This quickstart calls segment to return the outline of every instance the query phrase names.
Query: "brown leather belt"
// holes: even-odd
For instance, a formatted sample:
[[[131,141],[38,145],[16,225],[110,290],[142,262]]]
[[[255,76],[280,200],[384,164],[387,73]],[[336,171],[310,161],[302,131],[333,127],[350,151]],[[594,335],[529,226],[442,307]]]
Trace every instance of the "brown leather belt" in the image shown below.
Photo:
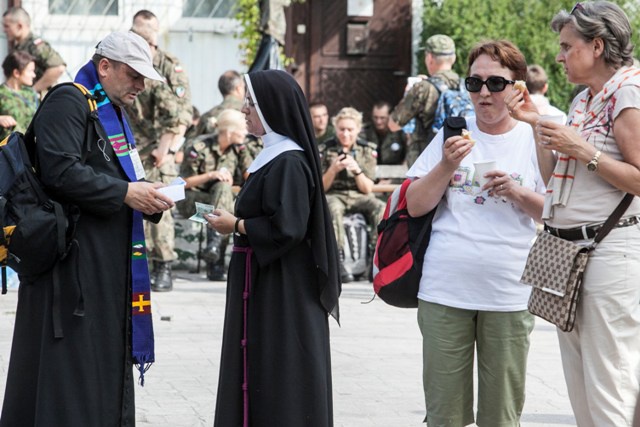
[[[603,223],[594,225],[566,229],[555,228],[545,225],[545,230],[554,235],[563,239],[572,241],[579,240],[585,240],[592,239],[596,236],[598,231],[602,228]],[[640,218],[637,216],[631,216],[619,220],[613,228],[621,228],[631,226],[640,223]]]

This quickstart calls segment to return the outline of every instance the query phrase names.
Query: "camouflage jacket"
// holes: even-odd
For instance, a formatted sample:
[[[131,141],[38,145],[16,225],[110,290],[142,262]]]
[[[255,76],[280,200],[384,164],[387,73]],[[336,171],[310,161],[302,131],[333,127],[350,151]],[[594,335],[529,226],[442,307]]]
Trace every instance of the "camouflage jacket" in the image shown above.
[[[323,134],[319,136],[315,136],[316,142],[317,144],[321,144],[326,142],[336,137],[335,127],[331,124],[329,124],[326,129],[324,134]]]
[[[222,103],[214,107],[201,115],[198,125],[196,127],[189,136],[193,137],[201,135],[214,133],[216,130],[216,122],[215,120],[222,111],[226,109],[232,109],[240,111],[243,106],[243,102],[244,101],[232,96],[227,96]]]
[[[375,144],[361,139],[358,139],[349,152],[349,153],[356,161],[365,175],[370,179],[375,180],[377,161],[377,153]],[[323,173],[324,174],[331,165],[336,157],[343,153],[343,148],[335,137],[334,138],[318,146]],[[327,193],[334,191],[358,190],[353,173],[345,169],[338,173],[335,178],[331,187]]]
[[[131,127],[135,136],[138,148],[143,158],[147,156],[153,149],[163,133],[179,133],[178,127],[181,123],[187,126],[191,121],[192,108],[188,83],[186,74],[176,58],[158,50],[154,56],[154,66],[162,76],[166,78],[166,82],[147,80],[145,90],[139,94],[133,105],[126,107]]]
[[[243,154],[246,150],[244,144],[237,145],[232,144],[226,151],[222,152],[218,143],[218,136],[211,134],[195,137],[185,149],[185,154],[184,159],[181,165],[180,175],[185,178],[225,168],[234,176],[236,175],[238,170],[242,168],[241,159]],[[208,182],[191,189],[197,191],[208,192],[213,184],[213,182]]]
[[[394,109],[391,114],[391,118],[402,127],[413,118],[416,118],[415,129],[411,137],[412,142],[419,142],[428,143],[433,136],[432,127],[434,116],[440,93],[432,83],[427,80],[424,80],[414,85]],[[459,76],[454,72],[449,70],[434,74],[446,82],[450,88],[457,88],[459,84]]]
[[[66,64],[58,52],[53,49],[48,42],[39,37],[35,37],[31,32],[28,37],[21,43],[14,43],[12,50],[22,51],[26,51],[35,58],[35,67],[36,77],[34,81],[36,81],[40,79],[45,71],[49,68]]]
[[[13,117],[18,124],[12,128],[0,128],[0,141],[7,136],[13,131],[25,132],[36,110],[39,103],[39,95],[30,87],[24,86],[17,92],[13,90],[4,84],[0,85],[0,115],[8,115]]]
[[[378,164],[402,164],[405,159],[407,143],[407,139],[405,134],[402,130],[395,132],[388,131],[383,135],[378,134],[374,126],[372,125],[366,125],[360,135],[360,137],[377,145],[378,158],[377,161]]]

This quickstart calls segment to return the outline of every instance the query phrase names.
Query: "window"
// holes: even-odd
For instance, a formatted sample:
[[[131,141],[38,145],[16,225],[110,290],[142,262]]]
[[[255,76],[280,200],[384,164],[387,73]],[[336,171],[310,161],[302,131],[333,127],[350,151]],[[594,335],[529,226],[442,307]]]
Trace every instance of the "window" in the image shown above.
[[[188,18],[232,18],[236,15],[237,9],[237,2],[233,0],[185,0],[183,8],[183,17]]]
[[[49,14],[56,15],[87,15],[110,16],[118,16],[118,0],[48,0],[49,8]]]

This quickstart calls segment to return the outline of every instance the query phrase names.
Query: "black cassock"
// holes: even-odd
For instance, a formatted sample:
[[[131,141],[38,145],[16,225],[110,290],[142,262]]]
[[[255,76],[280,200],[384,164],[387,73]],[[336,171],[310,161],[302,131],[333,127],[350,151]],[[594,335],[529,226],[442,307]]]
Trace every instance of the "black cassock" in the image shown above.
[[[69,87],[57,90],[43,107],[36,125],[43,182],[55,199],[76,204],[82,209],[77,234],[80,250],[76,252],[77,262],[70,262],[65,265],[61,287],[61,316],[64,338],[54,339],[52,320],[52,275],[48,274],[34,280],[23,280],[20,284],[13,342],[0,423],[1,427],[92,427],[130,425],[135,424],[132,368],[130,342],[130,275],[132,210],[123,203],[128,186],[126,178],[110,145],[97,143],[98,137],[93,133],[90,145],[91,150],[83,166],[79,160],[84,147],[85,127],[89,126],[87,101],[77,88]],[[84,317],[74,316],[80,294],[75,278],[77,265],[84,303]]]
[[[315,191],[312,172],[302,151],[288,151],[281,154],[249,177],[237,199],[235,215],[243,219],[247,235],[235,236],[235,246],[252,248],[251,283],[248,301],[247,322],[247,365],[250,423],[251,427],[295,427],[332,426],[333,420],[330,351],[327,311],[321,305],[316,266],[314,262],[307,230]],[[243,293],[245,286],[247,253],[234,250],[230,264],[224,329],[215,421],[217,427],[242,426],[244,366],[241,343],[244,331]]]

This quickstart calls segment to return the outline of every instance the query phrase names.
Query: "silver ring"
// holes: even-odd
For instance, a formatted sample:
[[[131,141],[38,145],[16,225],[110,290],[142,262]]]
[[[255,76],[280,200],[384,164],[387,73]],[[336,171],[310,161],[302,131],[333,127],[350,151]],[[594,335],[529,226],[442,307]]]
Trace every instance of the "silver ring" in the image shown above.
[[[500,191],[503,191],[504,190],[504,186],[502,183],[499,188]]]

